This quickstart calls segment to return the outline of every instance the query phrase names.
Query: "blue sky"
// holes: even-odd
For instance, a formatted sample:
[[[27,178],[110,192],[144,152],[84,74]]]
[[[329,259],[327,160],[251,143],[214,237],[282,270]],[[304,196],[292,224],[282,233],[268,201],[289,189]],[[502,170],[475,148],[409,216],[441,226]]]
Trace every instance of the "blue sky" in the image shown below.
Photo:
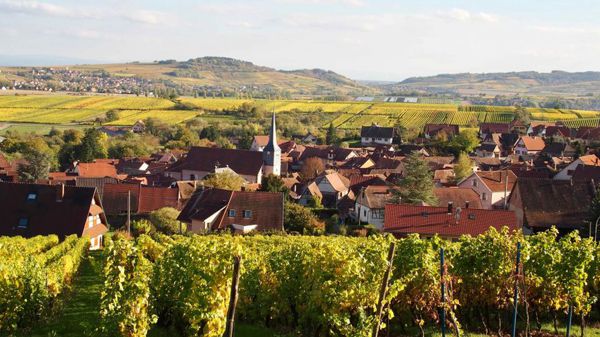
[[[313,68],[317,67],[333,70],[356,79],[400,80],[410,76],[431,75],[441,73],[513,71],[529,70],[548,71],[557,69],[571,71],[600,70],[600,2],[589,0],[465,0],[453,1],[431,0],[264,0],[260,1],[222,0],[197,1],[115,0],[96,1],[86,0],[0,0],[0,55],[47,55],[108,62],[127,61],[148,61],[171,58],[182,60],[200,56],[229,56],[280,69]]]

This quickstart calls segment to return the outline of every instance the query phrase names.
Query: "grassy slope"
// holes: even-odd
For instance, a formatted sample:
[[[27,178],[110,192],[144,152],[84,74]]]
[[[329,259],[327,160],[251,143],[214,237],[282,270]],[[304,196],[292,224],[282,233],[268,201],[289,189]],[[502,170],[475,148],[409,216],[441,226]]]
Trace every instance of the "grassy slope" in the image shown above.
[[[35,325],[31,331],[22,332],[18,337],[46,337],[50,336],[73,337],[88,336],[92,334],[99,320],[100,293],[103,285],[101,277],[102,265],[101,254],[98,252],[93,252],[82,263],[80,272],[73,286],[73,292],[67,296],[64,307],[56,316],[51,318],[48,322]]]

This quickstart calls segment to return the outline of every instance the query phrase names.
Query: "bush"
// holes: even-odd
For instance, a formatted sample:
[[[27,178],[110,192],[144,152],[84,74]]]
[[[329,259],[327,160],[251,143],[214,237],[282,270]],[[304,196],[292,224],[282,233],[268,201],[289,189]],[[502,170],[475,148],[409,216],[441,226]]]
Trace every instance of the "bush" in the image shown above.
[[[149,219],[151,223],[155,226],[156,230],[162,232],[166,234],[171,234],[182,233],[186,231],[186,224],[182,223],[176,219],[179,215],[179,211],[173,208],[169,207],[165,207],[158,210],[154,211],[149,214]]]

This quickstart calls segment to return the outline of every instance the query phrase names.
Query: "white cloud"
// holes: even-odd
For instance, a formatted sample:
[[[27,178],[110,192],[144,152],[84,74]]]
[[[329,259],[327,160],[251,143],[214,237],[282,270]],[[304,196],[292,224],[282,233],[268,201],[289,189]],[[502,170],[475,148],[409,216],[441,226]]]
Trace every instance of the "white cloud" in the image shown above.
[[[251,6],[245,3],[219,3],[209,3],[199,4],[194,7],[200,11],[200,12],[223,15],[224,14],[243,14],[252,13],[256,11],[256,6]]]
[[[0,9],[9,12],[36,15],[57,16],[55,17],[104,19],[117,18],[124,19],[133,22],[148,24],[159,24],[167,22],[168,14],[158,11],[142,10],[108,9],[96,8],[66,7],[44,2],[25,0],[0,0]]]
[[[600,34],[600,28],[596,27],[580,27],[548,26],[533,26],[532,29],[539,32],[549,33],[572,34]]]
[[[297,4],[312,5],[342,5],[356,7],[361,7],[367,4],[362,0],[278,0],[278,2]]]
[[[455,21],[464,22],[468,22],[481,21],[489,23],[494,23],[499,21],[498,16],[489,13],[481,12],[477,13],[473,13],[467,10],[459,8],[455,8],[445,11],[438,11],[437,14],[438,17]]]
[[[156,11],[141,10],[137,11],[117,13],[116,16],[120,16],[130,21],[141,23],[150,24],[159,24],[164,23],[168,21],[167,19],[168,15],[165,13]]]

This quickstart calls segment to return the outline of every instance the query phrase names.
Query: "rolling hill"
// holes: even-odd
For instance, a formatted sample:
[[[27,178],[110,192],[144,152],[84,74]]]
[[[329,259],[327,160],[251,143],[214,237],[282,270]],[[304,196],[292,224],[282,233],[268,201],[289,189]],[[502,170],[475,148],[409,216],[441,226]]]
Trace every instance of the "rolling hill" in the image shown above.
[[[378,86],[388,92],[413,90],[439,94],[447,93],[464,96],[484,94],[489,96],[500,95],[524,95],[544,97],[553,96],[569,97],[586,96],[595,96],[600,95],[600,72],[575,72],[553,71],[549,73],[543,73],[531,71],[524,72],[490,73],[479,73],[442,74],[434,76],[409,78],[399,83]]]
[[[39,86],[64,84],[53,90],[66,91],[87,91],[132,93],[138,91],[147,91],[158,85],[176,89],[182,94],[203,93],[231,96],[242,93],[254,96],[270,97],[275,96],[287,97],[318,96],[353,96],[367,94],[376,94],[380,91],[376,88],[366,86],[334,72],[320,69],[306,69],[287,71],[256,65],[250,62],[225,57],[202,57],[185,61],[167,60],[144,63],[137,62],[120,64],[81,65],[54,67],[39,67],[37,75],[31,67],[8,67],[0,68],[0,82],[16,81],[26,83],[24,89],[40,90]],[[72,83],[68,87],[65,83]]]

